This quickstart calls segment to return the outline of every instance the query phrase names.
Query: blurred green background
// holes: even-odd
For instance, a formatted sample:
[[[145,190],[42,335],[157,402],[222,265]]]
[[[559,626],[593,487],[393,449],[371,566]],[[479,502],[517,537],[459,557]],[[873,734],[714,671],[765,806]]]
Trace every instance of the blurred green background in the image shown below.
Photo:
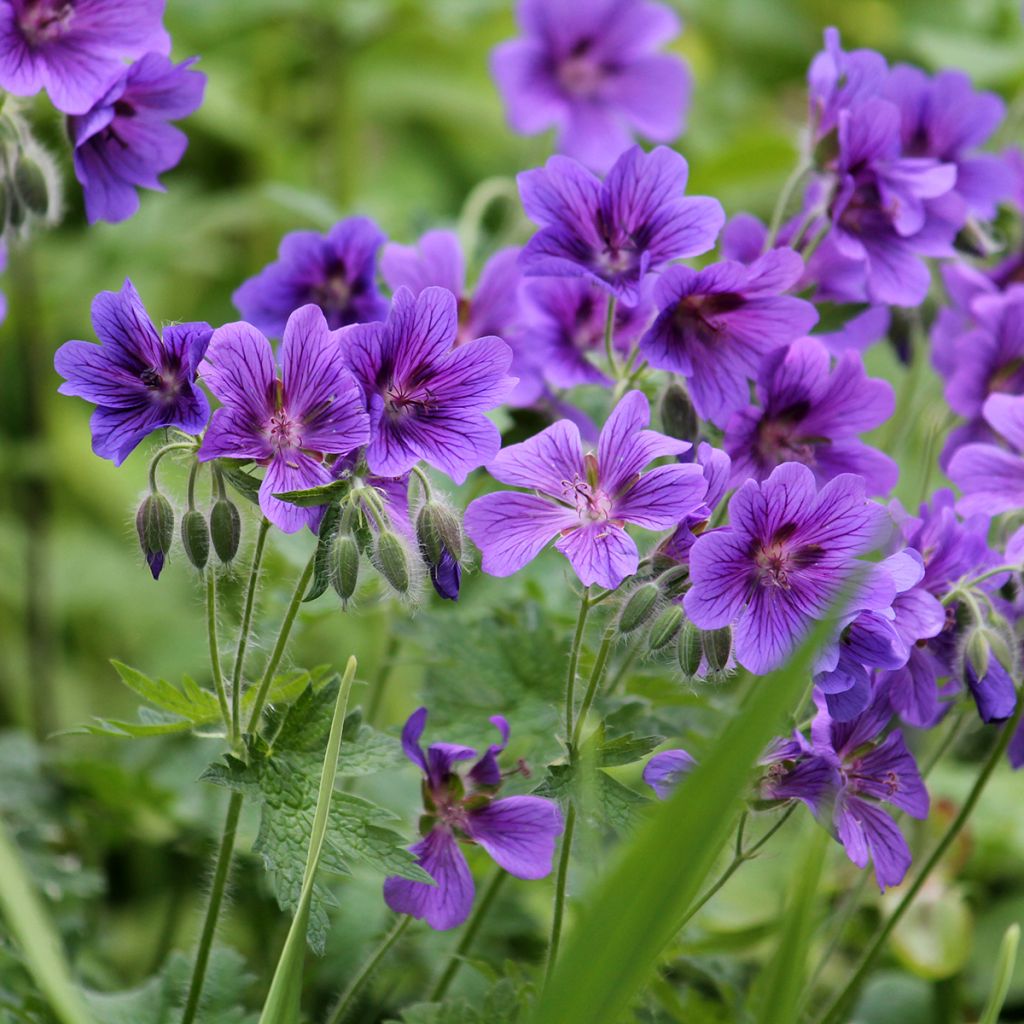
[[[167,19],[177,59],[196,54],[209,80],[204,106],[183,125],[191,142],[181,166],[165,176],[167,194],[144,193],[141,212],[127,224],[86,227],[66,152],[67,210],[63,225],[15,255],[2,286],[12,307],[0,334],[0,724],[46,735],[96,715],[133,717],[135,704],[107,664],[111,655],[168,679],[206,671],[201,594],[182,557],[174,558],[158,584],[149,579],[136,546],[133,511],[145,485],[146,456],[139,451],[120,470],[90,454],[86,403],[57,397],[52,352],[66,338],[91,338],[89,300],[131,276],[155,321],[235,319],[230,292],[272,258],[282,233],[300,227],[326,228],[342,215],[367,213],[394,239],[409,243],[428,227],[455,224],[466,197],[480,181],[537,165],[550,153],[549,137],[520,138],[508,130],[487,68],[490,48],[515,32],[511,2],[498,0],[169,0]],[[805,107],[804,72],[827,24],[839,25],[846,47],[867,46],[929,68],[960,66],[1011,103],[1007,138],[1021,137],[1024,47],[1019,4],[1005,0],[833,0],[695,0],[677,4],[686,26],[673,48],[689,60],[695,79],[688,129],[678,145],[691,164],[690,191],[718,196],[730,214],[745,208],[765,216],[793,162]],[[196,740],[127,745],[95,738],[66,737],[45,744],[50,781],[39,781],[28,741],[7,737],[0,746],[0,810],[28,814],[32,806],[59,834],[40,838],[40,852],[55,847],[70,859],[38,861],[93,985],[117,987],[142,980],[170,945],[185,946],[196,925],[206,852],[224,794],[191,782],[214,753]],[[1024,836],[1005,808],[1020,805],[1010,778],[982,808],[966,873],[938,893],[947,908],[978,887],[988,895],[951,923],[954,951],[912,950],[936,984],[901,996],[937,1015],[899,1019],[942,1022],[942,985],[983,991],[1001,926],[1024,913],[1019,863]],[[295,661],[338,664],[354,649],[367,676],[378,670],[389,633],[406,628],[401,613],[380,606],[347,620],[326,600],[306,613]],[[279,921],[252,863],[237,878],[238,911],[225,936],[262,972],[276,947]],[[708,934],[754,942],[776,906],[755,896],[772,870],[768,861],[730,890]],[[320,969],[324,992],[337,987],[359,954],[358,941],[382,919],[378,889],[355,886],[344,917],[350,940]],[[268,588],[259,615],[275,622],[310,539],[273,537]],[[414,705],[420,660],[410,654],[401,660],[383,721],[397,723]],[[514,586],[521,590],[552,577],[546,598],[552,615],[565,615],[569,594],[550,564]],[[910,462],[900,496],[916,504],[924,467]],[[509,592],[474,579],[468,600],[482,604]],[[900,387],[904,372],[881,350],[871,360]],[[966,787],[955,763],[938,783],[954,796]],[[922,378],[906,417],[925,409],[932,384]],[[839,891],[852,877],[839,856],[832,884]],[[45,130],[58,146],[62,128],[40,113]],[[920,982],[901,974],[893,985],[913,988]],[[1024,1008],[1024,979],[1017,980],[1016,1005]],[[544,904],[543,886],[522,897]],[[974,945],[965,920],[978,917]]]

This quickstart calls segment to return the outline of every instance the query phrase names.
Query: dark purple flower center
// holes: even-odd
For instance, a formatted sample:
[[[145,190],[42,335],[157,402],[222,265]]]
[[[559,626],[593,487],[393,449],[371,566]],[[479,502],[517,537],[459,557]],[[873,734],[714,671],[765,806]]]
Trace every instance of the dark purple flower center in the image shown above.
[[[173,362],[161,367],[145,367],[137,374],[140,380],[150,393],[149,397],[153,402],[167,404],[174,404],[182,389],[183,381],[180,366]]]
[[[31,45],[39,45],[55,41],[67,32],[74,15],[75,0],[26,0],[18,17],[18,25],[26,41]]]
[[[828,443],[826,438],[800,437],[799,429],[810,408],[809,402],[803,401],[793,405],[774,416],[764,416],[758,424],[756,446],[762,463],[773,466],[785,461],[794,461],[810,466],[815,463],[815,444]]]
[[[742,308],[746,302],[743,294],[732,292],[721,293],[697,294],[689,295],[679,300],[672,315],[675,327],[681,331],[695,331],[700,339],[705,342],[714,342],[726,325],[721,319],[723,315]]]
[[[458,347],[473,340],[471,330],[472,304],[468,298],[460,297],[457,301],[457,334],[453,347]],[[484,335],[493,332],[483,331]]]
[[[817,544],[793,544],[792,539],[798,527],[796,523],[789,523],[779,527],[768,541],[755,541],[752,546],[751,554],[756,570],[758,581],[763,585],[787,590],[791,588],[791,573],[811,567],[817,563],[824,550]]]
[[[556,75],[559,84],[565,93],[572,98],[589,98],[594,96],[600,89],[606,76],[606,69],[588,53],[591,45],[590,40],[584,38],[572,50],[557,66]]]
[[[335,260],[327,266],[323,280],[311,286],[309,294],[312,302],[318,305],[327,313],[343,313],[350,303],[356,288],[347,275],[345,263],[341,260]]]

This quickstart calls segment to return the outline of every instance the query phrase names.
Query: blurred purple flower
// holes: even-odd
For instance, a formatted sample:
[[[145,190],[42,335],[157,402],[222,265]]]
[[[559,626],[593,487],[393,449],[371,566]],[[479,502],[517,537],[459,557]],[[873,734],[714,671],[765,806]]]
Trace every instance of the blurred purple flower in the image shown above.
[[[684,749],[671,749],[654,754],[644,767],[642,775],[643,781],[652,788],[659,799],[667,799],[675,786],[697,763]]]
[[[58,389],[61,394],[77,396],[97,405],[90,421],[94,453],[119,465],[147,435],[160,428],[175,427],[195,435],[205,428],[210,411],[206,396],[195,383],[197,369],[211,338],[211,327],[205,323],[186,323],[167,326],[161,336],[154,327],[133,284],[127,279],[120,292],[100,292],[92,302],[92,323],[101,345],[75,340],[64,343],[54,355],[55,370],[66,380]]]
[[[521,134],[534,134],[551,127],[558,128],[558,150],[603,174],[638,133],[656,142],[671,142],[681,133],[690,91],[690,75],[681,58],[655,52],[680,32],[680,21],[668,6],[643,0],[590,0],[585,5],[569,0],[518,0],[518,20],[524,37],[500,44],[492,54],[492,70],[504,100],[510,124]]]
[[[967,444],[957,449],[949,463],[947,474],[964,494],[956,506],[963,515],[980,514],[992,515],[1024,509],[1024,396],[993,394],[985,401],[982,411],[985,422],[1012,450],[989,443]]]

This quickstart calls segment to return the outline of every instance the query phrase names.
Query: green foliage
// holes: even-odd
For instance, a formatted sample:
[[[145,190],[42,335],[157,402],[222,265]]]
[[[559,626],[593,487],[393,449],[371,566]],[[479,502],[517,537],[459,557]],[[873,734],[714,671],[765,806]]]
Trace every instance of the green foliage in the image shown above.
[[[294,913],[299,901],[326,744],[339,685],[335,677],[317,689],[311,683],[289,708],[269,716],[269,732],[250,741],[246,761],[228,754],[222,763],[212,764],[202,776],[203,780],[246,793],[256,799],[262,809],[258,834],[253,849],[262,859],[280,908]],[[410,839],[392,829],[397,816],[367,800],[351,794],[335,793],[330,808],[321,863],[329,872],[348,875],[354,862],[381,873],[430,882],[429,877],[405,848]],[[344,724],[353,744],[343,743],[337,771],[338,776],[361,776],[395,764],[395,744],[352,717]],[[323,953],[328,924],[327,908],[337,903],[325,885],[315,882],[310,911],[309,944],[318,953]]]
[[[533,1000],[533,990],[520,979],[502,978],[489,988],[482,1000],[475,1004],[465,1000],[453,1000],[442,1003],[419,1003],[406,1008],[399,1019],[401,1024],[513,1024],[525,1020]],[[389,1024],[400,1024],[395,1020]]]

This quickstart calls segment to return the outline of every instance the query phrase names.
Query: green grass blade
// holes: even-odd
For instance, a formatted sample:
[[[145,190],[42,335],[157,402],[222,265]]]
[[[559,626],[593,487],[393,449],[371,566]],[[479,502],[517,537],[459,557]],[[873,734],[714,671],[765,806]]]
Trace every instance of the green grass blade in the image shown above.
[[[350,657],[339,689],[326,750],[305,869],[303,885],[298,905],[278,963],[260,1018],[260,1024],[298,1024],[299,1018],[307,933],[314,880],[323,848],[337,771],[339,752],[349,696],[356,669],[356,658]]]
[[[808,684],[813,658],[831,630],[829,622],[819,624],[785,667],[757,681],[743,707],[729,722],[715,747],[637,833],[596,891],[574,930],[534,1016],[534,1024],[614,1024],[648,978],[659,955],[674,935],[677,925],[701,889],[730,833],[749,785],[751,769],[771,739],[787,728],[787,716],[792,713]]]
[[[0,910],[21,949],[30,972],[58,1019],[64,1024],[92,1024],[92,1020],[74,983],[58,937],[35,887],[25,871],[15,848],[0,819]]]
[[[993,987],[981,1018],[978,1024],[997,1024],[1011,984],[1016,965],[1020,934],[1020,924],[1014,923],[1005,932],[1001,945],[996,968]]]

